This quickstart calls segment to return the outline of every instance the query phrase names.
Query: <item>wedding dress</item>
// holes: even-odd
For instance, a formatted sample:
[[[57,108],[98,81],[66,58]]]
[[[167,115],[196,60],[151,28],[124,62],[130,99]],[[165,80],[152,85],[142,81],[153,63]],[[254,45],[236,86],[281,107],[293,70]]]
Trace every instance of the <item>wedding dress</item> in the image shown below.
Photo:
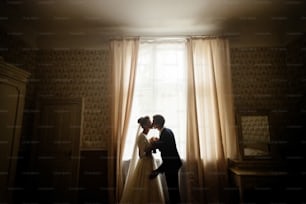
[[[165,203],[165,197],[164,192],[162,188],[160,175],[154,179],[149,179],[149,175],[156,166],[152,153],[146,153],[145,150],[151,145],[147,139],[145,133],[140,133],[136,140],[136,145],[134,148],[134,153],[138,146],[138,154],[132,156],[138,157],[135,161],[131,161],[125,185],[123,190],[122,197],[120,203],[123,204],[148,204],[152,203],[156,204]]]

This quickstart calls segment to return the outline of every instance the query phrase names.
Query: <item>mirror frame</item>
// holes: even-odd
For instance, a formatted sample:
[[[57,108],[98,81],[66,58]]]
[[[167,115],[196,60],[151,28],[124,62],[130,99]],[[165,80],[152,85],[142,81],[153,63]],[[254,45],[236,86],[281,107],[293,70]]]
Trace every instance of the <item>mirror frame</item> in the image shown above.
[[[264,110],[238,110],[236,114],[236,120],[238,131],[238,141],[237,139],[240,156],[242,160],[261,160],[272,159],[272,154],[270,146],[271,140],[271,126],[270,121],[269,112]],[[245,153],[244,148],[245,148],[243,140],[242,123],[242,117],[244,117],[244,116],[248,117],[252,116],[256,117],[257,116],[266,116],[268,121],[268,128],[269,140],[267,143],[267,150],[268,150],[267,154],[263,155],[245,155]]]

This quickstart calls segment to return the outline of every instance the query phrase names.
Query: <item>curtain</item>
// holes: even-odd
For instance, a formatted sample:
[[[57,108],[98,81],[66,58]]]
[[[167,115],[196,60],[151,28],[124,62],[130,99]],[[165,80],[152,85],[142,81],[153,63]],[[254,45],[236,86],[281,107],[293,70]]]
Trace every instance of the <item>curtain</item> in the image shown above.
[[[187,201],[193,203],[208,203],[215,202],[217,203],[226,201],[227,169],[227,158],[236,158],[237,154],[237,147],[234,120],[230,63],[229,47],[227,39],[217,38],[190,38],[187,43],[188,75],[187,127],[187,155],[186,159],[187,183]]]
[[[130,117],[134,88],[136,72],[136,68],[139,44],[139,38],[133,38],[131,39],[113,40],[110,42],[111,58],[112,91],[111,114],[111,136],[108,143],[108,176],[109,198],[109,203],[116,203],[120,198],[123,188],[124,183],[121,168],[122,170],[122,159],[125,141]]]

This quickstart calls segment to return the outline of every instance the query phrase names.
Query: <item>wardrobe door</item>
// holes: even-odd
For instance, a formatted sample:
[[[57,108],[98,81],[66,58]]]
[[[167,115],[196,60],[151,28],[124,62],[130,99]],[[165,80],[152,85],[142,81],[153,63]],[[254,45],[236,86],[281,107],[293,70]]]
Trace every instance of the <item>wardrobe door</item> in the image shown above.
[[[10,202],[11,200],[14,189],[15,176],[16,172],[16,167],[18,159],[18,155],[20,140],[20,136],[22,124],[23,110],[25,91],[26,79],[29,74],[11,65],[4,63],[0,58],[0,202]]]
[[[18,107],[18,97],[13,97],[18,95],[18,91],[15,87],[8,84],[0,83],[0,97],[1,95],[0,104],[0,135],[1,133],[0,140],[0,198],[7,197],[7,193],[9,185],[9,178],[12,173],[10,170],[11,163],[13,159],[11,153],[14,147],[13,143],[15,138],[14,139],[15,125],[15,117],[17,113]]]

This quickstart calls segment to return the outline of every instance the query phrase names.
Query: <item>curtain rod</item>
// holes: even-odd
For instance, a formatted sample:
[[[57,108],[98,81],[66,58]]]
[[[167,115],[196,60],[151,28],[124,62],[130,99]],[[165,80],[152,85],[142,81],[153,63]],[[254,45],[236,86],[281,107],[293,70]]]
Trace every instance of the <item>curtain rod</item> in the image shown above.
[[[109,40],[124,39],[139,38],[141,41],[141,39],[146,40],[154,40],[159,39],[163,40],[172,39],[181,39],[198,38],[229,38],[234,36],[232,35],[145,35],[139,36],[135,35],[137,36],[110,36]]]

